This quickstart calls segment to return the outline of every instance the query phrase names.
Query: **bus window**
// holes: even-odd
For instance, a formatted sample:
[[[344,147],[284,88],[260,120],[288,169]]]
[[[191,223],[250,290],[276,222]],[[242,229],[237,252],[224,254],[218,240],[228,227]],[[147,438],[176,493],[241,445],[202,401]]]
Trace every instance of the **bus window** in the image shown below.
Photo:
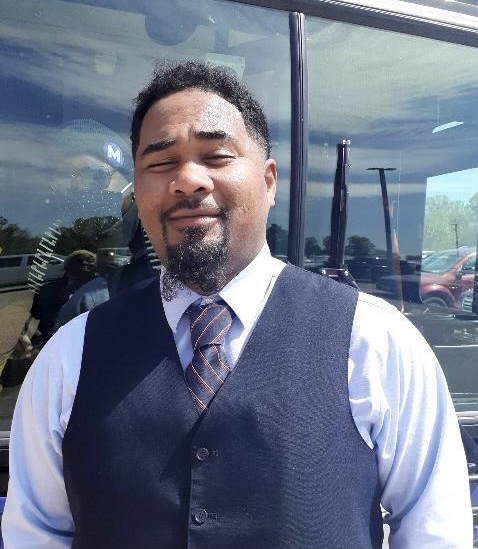
[[[330,208],[336,162],[336,145],[350,139],[348,219],[345,247],[345,263],[363,291],[382,297],[404,311],[431,343],[443,367],[458,411],[474,410],[478,401],[478,316],[472,312],[474,282],[476,278],[476,251],[478,232],[478,185],[477,181],[478,113],[475,107],[478,97],[478,77],[474,68],[478,62],[478,52],[470,47],[309,17],[307,21],[309,85],[309,161],[306,209],[305,250],[310,268],[327,264],[330,248]]]
[[[0,291],[0,370],[3,389],[0,393],[0,430],[9,431],[14,402],[23,378],[42,345],[54,332],[59,313],[70,297],[86,287],[101,301],[122,286],[154,274],[155,259],[139,225],[132,196],[133,166],[129,141],[132,100],[147,81],[157,60],[195,59],[226,68],[243,80],[264,106],[270,122],[273,153],[281,167],[277,205],[270,217],[268,239],[275,254],[287,254],[288,205],[290,162],[290,74],[288,13],[221,1],[118,2],[114,0],[25,0],[4,0],[0,6],[1,33],[0,38],[0,87],[3,95],[0,110],[0,259],[33,257],[16,278],[3,276]]]

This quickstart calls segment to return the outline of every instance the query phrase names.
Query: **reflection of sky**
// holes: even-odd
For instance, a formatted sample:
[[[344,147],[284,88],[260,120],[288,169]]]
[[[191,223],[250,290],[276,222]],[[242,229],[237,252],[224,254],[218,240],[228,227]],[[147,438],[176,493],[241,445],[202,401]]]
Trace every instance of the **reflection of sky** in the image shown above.
[[[288,213],[290,160],[290,102],[288,17],[286,13],[220,2],[188,2],[178,1],[151,5],[148,16],[155,25],[172,37],[184,27],[179,11],[183,8],[190,18],[199,22],[189,38],[176,45],[162,45],[148,37],[144,14],[116,10],[57,0],[35,0],[20,3],[15,0],[3,0],[0,5],[1,61],[0,82],[2,101],[0,108],[0,185],[3,196],[0,214],[35,234],[42,231],[52,220],[46,204],[49,183],[54,169],[51,160],[51,142],[57,127],[66,121],[78,118],[92,118],[105,124],[128,140],[132,100],[149,77],[155,60],[162,58],[183,59],[202,59],[205,52],[222,52],[245,58],[244,80],[264,106],[270,122],[274,156],[279,164],[278,204],[271,212],[270,221],[288,227]],[[229,34],[224,30],[232,25],[233,29]]]
[[[172,59],[204,58],[204,52],[222,52],[246,58],[245,79],[269,111],[284,111],[287,119],[289,100],[288,70],[283,70],[289,47],[287,14],[255,7],[211,2],[186,3],[183,9],[200,23],[189,38],[177,45],[162,45],[150,39],[145,28],[145,16],[140,13],[133,13],[55,0],[39,0],[19,3],[15,0],[3,0],[0,7],[0,27],[4,41],[2,45],[2,72],[6,75],[36,86],[53,94],[73,95],[80,101],[84,100],[117,113],[130,114],[131,102],[140,87],[149,77],[155,60],[163,58]],[[181,25],[180,1],[155,6],[147,16],[169,34]],[[221,27],[236,25],[229,37]],[[269,96],[271,79],[275,79],[274,97]]]
[[[336,160],[336,144],[347,138],[351,141],[349,178],[348,235],[358,234],[369,237],[379,249],[385,247],[384,216],[378,171],[367,171],[370,167],[395,169],[385,172],[389,202],[393,208],[392,226],[398,233],[402,255],[421,253],[421,239],[427,181],[434,181],[438,175],[476,167],[477,126],[478,52],[471,48],[352,25],[309,18],[308,25],[309,105],[311,130],[310,134],[306,236],[315,235],[320,243],[330,230],[330,198],[332,194]],[[433,128],[454,120],[464,120],[464,125],[433,134]],[[458,191],[460,182],[447,181]]]
[[[50,177],[48,142],[53,128],[74,117],[95,118],[127,137],[132,98],[148,78],[155,58],[165,57],[177,59],[202,58],[204,52],[226,53],[245,58],[244,80],[263,103],[271,123],[273,154],[279,165],[278,203],[269,220],[286,228],[288,217],[290,158],[290,103],[288,13],[238,4],[219,2],[189,2],[151,3],[149,18],[172,36],[184,26],[178,6],[200,22],[190,37],[177,45],[162,45],[150,38],[142,14],[55,0],[23,2],[3,0],[0,6],[2,110],[0,116],[1,171],[0,185],[10,191],[1,208],[15,210],[20,222],[35,231],[43,222],[40,210],[41,194]],[[440,174],[476,167],[476,124],[477,52],[467,47],[308,17],[309,102],[310,134],[306,236],[313,234],[321,239],[328,234],[328,218],[335,164],[335,144],[345,138],[352,140],[350,177],[349,234],[366,234],[377,243],[384,240],[380,190],[377,172],[366,171],[370,167],[394,167],[396,171],[387,173],[388,194],[395,211],[394,225],[407,247],[418,248],[426,181]],[[464,120],[464,125],[432,135],[432,129],[451,120]],[[231,33],[223,30],[233,24]]]
[[[352,25],[309,18],[307,27],[308,33],[308,54],[311,113],[313,127],[335,132],[342,130],[356,134],[378,123],[383,131],[387,131],[389,121],[423,120],[430,119],[434,126],[449,121],[450,110],[461,103],[451,105],[447,100],[458,97],[478,85],[478,73],[474,68],[477,64],[478,52],[471,48]],[[344,113],[347,113],[347,123],[342,125]],[[421,102],[423,106],[418,110],[413,106]],[[468,111],[467,118],[475,111]]]
[[[427,180],[427,198],[438,195],[445,195],[451,200],[459,200],[466,203],[474,194],[478,193],[478,168],[475,168],[433,177]]]

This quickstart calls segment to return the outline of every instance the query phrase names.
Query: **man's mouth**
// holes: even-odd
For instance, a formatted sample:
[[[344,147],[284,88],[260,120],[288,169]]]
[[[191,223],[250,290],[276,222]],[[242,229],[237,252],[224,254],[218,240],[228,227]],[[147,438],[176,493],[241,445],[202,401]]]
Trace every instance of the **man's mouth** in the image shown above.
[[[181,210],[177,210],[166,217],[166,223],[171,226],[178,228],[193,227],[206,227],[215,223],[223,216],[216,210],[198,209],[183,209]]]

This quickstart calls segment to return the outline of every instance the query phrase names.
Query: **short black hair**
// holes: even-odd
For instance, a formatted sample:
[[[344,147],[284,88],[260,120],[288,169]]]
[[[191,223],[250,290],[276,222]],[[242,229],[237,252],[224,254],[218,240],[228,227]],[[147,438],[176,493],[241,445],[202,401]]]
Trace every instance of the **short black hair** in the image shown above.
[[[193,61],[172,64],[164,61],[157,64],[151,81],[136,97],[131,129],[132,154],[134,159],[139,143],[139,136],[144,117],[153,104],[171,94],[190,89],[199,89],[216,94],[236,107],[242,115],[246,129],[251,138],[258,144],[265,154],[266,158],[270,157],[271,144],[266,116],[260,104],[251,94],[246,87],[231,74],[222,68],[210,66],[204,63]]]
[[[64,270],[71,274],[78,274],[82,272],[95,272],[96,266],[96,256],[93,252],[83,249],[79,249],[81,250],[76,250],[67,256],[64,260]]]

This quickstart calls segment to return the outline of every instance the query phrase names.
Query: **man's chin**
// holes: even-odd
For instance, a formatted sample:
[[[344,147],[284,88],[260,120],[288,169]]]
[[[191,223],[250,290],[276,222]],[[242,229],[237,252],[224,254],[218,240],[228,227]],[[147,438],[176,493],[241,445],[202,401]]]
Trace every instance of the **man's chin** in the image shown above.
[[[165,263],[166,271],[163,277],[163,297],[172,296],[170,299],[175,296],[181,287],[187,287],[195,290],[199,289],[202,294],[211,294],[217,292],[225,285],[229,252],[229,236],[227,230],[219,238],[209,235],[199,234],[191,235],[181,243],[175,245],[167,244],[166,249],[167,259]]]
[[[224,228],[220,226],[219,227],[195,226],[190,226],[181,230],[169,231],[166,236],[166,244],[173,247],[180,246],[197,245],[210,246],[214,246],[224,241]]]

